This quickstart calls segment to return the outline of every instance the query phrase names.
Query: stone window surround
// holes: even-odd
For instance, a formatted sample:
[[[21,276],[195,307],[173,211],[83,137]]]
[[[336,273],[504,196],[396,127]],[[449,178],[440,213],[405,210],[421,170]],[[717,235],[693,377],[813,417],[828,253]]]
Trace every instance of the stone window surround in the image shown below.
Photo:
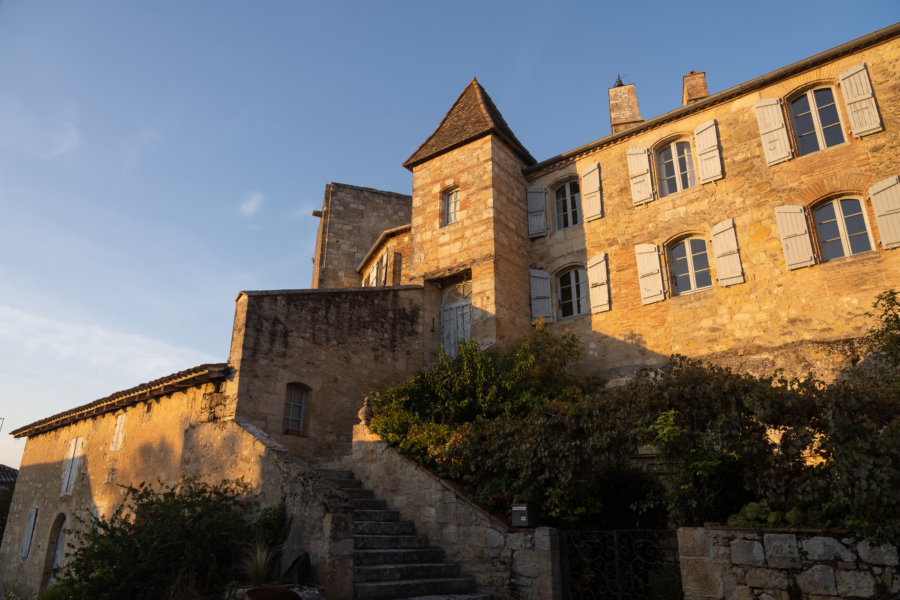
[[[656,176],[652,178],[656,182],[659,198],[677,194],[698,185],[695,161],[695,149],[689,135],[675,135],[666,138],[653,146],[651,166]],[[676,168],[675,172],[676,190],[668,192],[661,166],[662,154],[669,149],[672,153],[672,161]],[[679,147],[684,148],[686,144],[688,151],[687,157],[688,163],[684,170],[677,167]],[[689,183],[685,186],[681,180],[686,175]]]
[[[664,244],[665,251],[664,256],[666,272],[666,279],[670,297],[683,296],[713,288],[712,267],[711,254],[707,237],[698,232],[680,234]],[[671,252],[684,243],[686,251],[689,247],[691,239],[703,242],[707,264],[706,270],[708,271],[711,280],[709,285],[697,286],[696,273],[691,252],[687,253],[688,274],[692,288],[683,291],[676,288],[675,281],[674,259]]]
[[[845,144],[849,140],[845,117],[842,113],[847,109],[838,99],[837,89],[831,81],[820,81],[806,86],[785,96],[784,100],[785,114],[785,125],[789,132],[789,139],[794,152],[795,159]],[[824,134],[814,97],[814,92],[823,89],[830,89],[838,119],[837,123],[843,138],[841,142],[830,145],[824,145]],[[802,154],[797,136],[797,132],[793,108],[793,103],[805,96],[809,99],[811,113],[814,123],[814,128],[819,148]]]
[[[844,259],[873,252],[876,248],[872,234],[872,229],[869,221],[867,204],[864,198],[857,194],[842,194],[832,196],[818,201],[806,207],[806,214],[810,227],[810,234],[817,260],[817,264],[822,264],[836,260]],[[820,236],[820,230],[816,217],[816,211],[830,204],[834,207],[838,225],[841,244],[844,252],[843,256],[826,259]],[[849,235],[846,228],[846,217],[840,207],[842,200],[855,200],[859,202],[865,229],[865,235],[870,249],[854,253],[850,252]]]

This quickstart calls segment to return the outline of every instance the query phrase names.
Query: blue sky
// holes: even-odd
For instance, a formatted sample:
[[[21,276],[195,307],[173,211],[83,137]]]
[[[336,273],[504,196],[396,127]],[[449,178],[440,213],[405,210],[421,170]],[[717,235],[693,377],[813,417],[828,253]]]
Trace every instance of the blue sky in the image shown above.
[[[619,74],[635,85],[644,119],[679,107],[683,74],[704,70],[713,93],[896,22],[900,14],[897,0],[862,2],[527,2],[373,2],[229,1],[161,2],[0,0],[0,418],[0,463],[18,467],[24,444],[6,433],[30,422],[198,363],[227,361],[235,296],[239,290],[309,287],[317,221],[310,212],[321,207],[324,184],[333,181],[410,193],[412,176],[400,165],[432,131],[463,88],[477,75],[522,143],[539,161],[609,134],[607,91]]]

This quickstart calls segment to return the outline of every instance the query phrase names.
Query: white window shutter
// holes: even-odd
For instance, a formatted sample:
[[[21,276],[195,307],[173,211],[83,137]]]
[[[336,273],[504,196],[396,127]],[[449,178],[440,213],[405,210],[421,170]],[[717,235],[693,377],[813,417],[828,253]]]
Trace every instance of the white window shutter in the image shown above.
[[[527,194],[528,224],[529,237],[533,238],[545,235],[547,231],[546,212],[546,196],[544,187],[527,187]]]
[[[627,151],[627,157],[633,202],[634,205],[639,205],[653,200],[654,196],[650,166],[649,150],[645,148],[629,148]]]
[[[841,73],[839,80],[850,121],[852,135],[858,138],[883,130],[883,124],[878,110],[871,83],[865,63],[861,63]]]
[[[698,159],[698,176],[700,183],[706,183],[724,178],[720,151],[719,138],[716,119],[712,119],[698,126],[694,131],[694,138]]]
[[[900,247],[900,177],[893,176],[876,183],[869,188],[869,193],[875,214],[882,246],[885,249]]]
[[[118,415],[112,440],[110,446],[110,451],[117,451],[122,447],[126,416],[125,413]]]
[[[550,274],[545,271],[537,269],[530,269],[530,283],[531,303],[532,321],[544,316],[547,321],[552,321],[551,282]]]
[[[36,518],[38,513],[38,508],[32,508],[29,513],[22,544],[20,551],[20,557],[23,559],[27,558],[29,554],[36,522]]]
[[[664,300],[665,298],[659,253],[656,245],[650,244],[638,244],[635,248],[642,302],[644,305]]]
[[[83,444],[83,437],[78,437],[70,440],[66,458],[63,468],[63,477],[60,495],[70,494],[73,490],[79,467],[82,454]]]
[[[761,99],[755,103],[757,118],[767,165],[771,166],[789,160],[792,156],[792,149],[789,140],[780,99]]]
[[[581,175],[581,193],[582,205],[584,216],[584,221],[589,221],[603,217],[603,205],[601,185],[600,168],[600,164],[591,164],[589,168]]]
[[[742,267],[733,219],[728,219],[713,226],[711,230],[713,250],[716,266],[718,284],[724,287],[745,282]]]
[[[808,229],[806,215],[802,206],[786,205],[775,208],[776,219],[779,227],[784,255],[787,269],[792,270],[816,264]]]
[[[589,285],[589,296],[591,309],[591,313],[605,312],[610,310],[610,295],[608,275],[608,257],[607,253],[601,253],[590,260],[587,265],[587,274]]]

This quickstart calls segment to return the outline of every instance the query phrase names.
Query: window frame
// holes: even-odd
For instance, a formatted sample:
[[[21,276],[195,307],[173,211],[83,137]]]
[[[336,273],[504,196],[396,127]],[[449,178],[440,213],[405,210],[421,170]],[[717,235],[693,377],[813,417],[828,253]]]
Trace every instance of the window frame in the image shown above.
[[[877,250],[872,234],[872,230],[867,213],[866,204],[863,198],[852,195],[836,195],[819,201],[809,205],[806,210],[811,226],[811,237],[815,246],[816,257],[819,264],[823,264],[834,261],[868,253]],[[843,255],[826,259],[822,230],[817,215],[820,210],[829,205],[833,207],[836,225],[838,229],[838,238],[832,238],[824,241],[840,240]],[[852,237],[862,234],[849,234],[847,228],[847,217],[844,213],[842,201],[853,200],[859,204],[860,212],[850,215],[850,217],[861,215],[865,229],[864,234],[869,246],[868,250],[863,250],[853,253],[850,242]]]
[[[467,343],[473,337],[472,324],[473,290],[472,279],[465,278],[448,284],[442,292],[440,311],[440,344],[447,356],[454,359],[459,353],[459,344]],[[446,328],[452,320],[454,326],[453,335]]]
[[[283,415],[282,430],[282,434],[300,437],[306,437],[306,422],[310,391],[309,387],[299,382],[291,382],[286,385]],[[292,409],[299,404],[295,401],[294,392],[297,391],[301,392],[302,396],[299,403],[300,411],[299,417],[294,417]],[[299,430],[290,426],[299,420]]]
[[[577,178],[564,181],[553,187],[554,219],[556,231],[560,231],[571,228],[583,223],[583,213],[581,203],[581,187]],[[564,190],[562,199],[559,196],[559,190]],[[566,225],[562,225],[564,220],[570,222]],[[573,185],[576,189],[573,193],[571,190]]]
[[[699,185],[694,155],[696,150],[688,137],[675,137],[657,145],[654,149],[654,166],[656,173],[656,183],[659,198],[676,194],[695,187]],[[672,163],[675,168],[674,180],[677,188],[673,191],[668,191],[668,184],[666,183],[669,178],[664,176],[663,161],[663,154],[668,150],[672,152]],[[689,164],[685,171],[678,168],[679,157],[678,150],[679,146],[686,147],[688,151]],[[685,187],[682,181],[684,176],[688,176],[689,183]]]
[[[713,275],[712,262],[709,256],[714,255],[710,250],[710,244],[705,236],[695,233],[680,236],[665,244],[665,252],[668,270],[669,289],[671,297],[688,295],[715,287],[715,279]],[[677,286],[678,276],[675,270],[676,258],[674,254],[675,250],[683,244],[685,248],[685,263],[688,269],[686,274],[691,285],[689,289],[682,290]],[[705,269],[697,269],[694,263],[694,257],[699,255],[691,249],[692,241],[702,242],[707,265]],[[697,273],[706,271],[710,283],[699,287],[697,280]]]
[[[838,95],[834,86],[830,84],[822,84],[791,94],[785,98],[785,104],[790,130],[791,143],[796,153],[797,158],[809,155],[847,143],[848,138],[838,100]],[[814,150],[804,152],[800,143],[797,119],[794,112],[794,105],[799,99],[806,97],[810,116],[813,123],[813,131],[818,147]],[[821,109],[816,101],[815,92],[819,90],[829,90],[832,97],[832,103],[838,122],[823,127],[820,113]],[[843,141],[829,145],[825,145],[825,128],[838,126]]]
[[[573,264],[558,270],[554,276],[556,299],[556,312],[560,320],[573,318],[591,314],[589,290],[590,286],[588,280],[586,267],[581,264]],[[570,281],[566,287],[574,290],[569,293],[570,298],[564,301],[563,284],[563,278],[574,273],[577,281]],[[565,314],[564,309],[565,304],[571,305],[571,314]]]
[[[441,226],[444,227],[450,225],[459,221],[459,209],[460,205],[459,192],[459,188],[455,186],[444,189],[441,193]]]

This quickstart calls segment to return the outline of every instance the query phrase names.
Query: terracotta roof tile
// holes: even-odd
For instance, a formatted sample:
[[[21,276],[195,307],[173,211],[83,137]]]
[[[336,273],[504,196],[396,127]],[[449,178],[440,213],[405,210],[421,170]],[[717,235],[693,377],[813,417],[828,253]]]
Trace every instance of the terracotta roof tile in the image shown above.
[[[408,169],[450,150],[491,133],[501,138],[528,166],[537,162],[516,137],[483,87],[474,78],[457,99],[436,129],[402,165]]]

